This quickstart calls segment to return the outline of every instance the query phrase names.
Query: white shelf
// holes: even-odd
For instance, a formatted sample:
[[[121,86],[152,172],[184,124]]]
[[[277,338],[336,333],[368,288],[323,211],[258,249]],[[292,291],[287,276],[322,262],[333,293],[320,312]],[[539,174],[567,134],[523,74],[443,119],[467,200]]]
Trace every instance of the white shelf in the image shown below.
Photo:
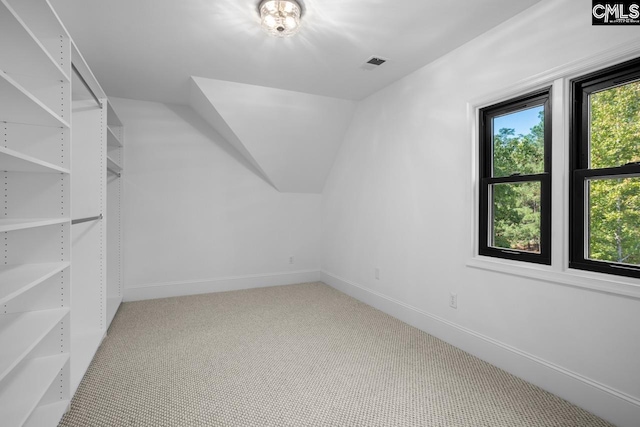
[[[69,218],[12,218],[8,219],[0,219],[0,232],[14,231],[31,228],[61,224],[70,222]]]
[[[24,154],[18,152],[4,147],[0,147],[0,171],[23,172],[48,173],[57,173],[70,174],[69,170]]]
[[[115,316],[120,305],[122,301],[122,297],[112,297],[107,299],[107,329],[108,329]]]
[[[111,171],[115,173],[119,173],[122,171],[122,167],[108,156],[107,157],[107,168],[111,170]]]
[[[14,314],[8,314],[0,316],[0,342],[5,343],[10,343],[10,345],[3,345],[0,351],[0,381],[6,377],[12,369],[14,369],[47,335],[69,312],[69,308],[60,309],[36,311]]]
[[[65,160],[71,151],[71,63],[70,38],[48,0],[0,0],[0,123],[9,123],[0,151],[0,172],[16,172],[7,176],[4,215],[0,216],[0,234],[20,230],[34,230],[5,236],[15,244],[9,245],[5,261],[13,265],[0,265],[0,307],[4,308],[0,317],[0,426],[5,427],[44,427],[56,425],[69,404],[70,345],[71,307],[66,307],[70,298],[70,262],[65,262],[72,245],[70,211],[71,165]],[[29,263],[35,258],[42,263]]]
[[[0,266],[0,305],[2,305],[48,279],[68,267],[71,264],[67,262],[59,262],[57,263],[28,264]]]
[[[0,391],[0,401],[4,404],[0,405],[0,418],[2,425],[7,427],[22,426],[36,408],[38,404],[69,359],[69,354],[57,355],[26,360],[12,373],[11,378],[1,384]]]
[[[39,77],[54,82],[69,81],[69,77],[32,32],[17,14],[14,9],[3,0],[0,3],[0,61],[3,65],[3,71],[12,74],[19,74]],[[17,62],[15,58],[21,58]]]
[[[107,142],[109,147],[111,147],[118,148],[123,146],[120,140],[109,126],[107,128]]]
[[[39,406],[35,409],[23,427],[54,427],[58,425],[63,415],[65,414],[70,403],[67,399],[61,401]]]
[[[69,128],[69,124],[43,103],[25,89],[10,76],[6,73],[0,70],[0,98],[2,101],[0,104],[0,121],[48,126]]]

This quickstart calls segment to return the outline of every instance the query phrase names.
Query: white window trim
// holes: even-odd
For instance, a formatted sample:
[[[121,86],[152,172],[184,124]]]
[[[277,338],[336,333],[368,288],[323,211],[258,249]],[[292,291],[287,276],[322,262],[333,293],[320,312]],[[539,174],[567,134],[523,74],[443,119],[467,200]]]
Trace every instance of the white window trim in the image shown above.
[[[554,283],[633,298],[640,299],[640,279],[586,271],[569,268],[569,193],[569,136],[570,80],[575,78],[640,56],[640,40],[638,42],[608,49],[606,52],[564,65],[524,80],[499,92],[494,92],[467,102],[467,118],[472,150],[471,180],[473,192],[472,192],[470,253],[466,265],[469,267]],[[552,215],[552,237],[551,241],[552,259],[551,266],[478,255],[479,181],[478,177],[479,147],[478,134],[480,109],[548,86],[552,87],[551,103],[552,107]]]

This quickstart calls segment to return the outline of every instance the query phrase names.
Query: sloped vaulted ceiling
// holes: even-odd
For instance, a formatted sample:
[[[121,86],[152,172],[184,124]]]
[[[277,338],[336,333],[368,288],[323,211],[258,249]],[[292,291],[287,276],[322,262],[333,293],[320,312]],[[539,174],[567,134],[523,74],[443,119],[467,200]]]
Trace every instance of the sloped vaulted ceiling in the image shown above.
[[[326,179],[350,122],[356,105],[353,101],[279,89],[197,77],[191,77],[190,105],[253,165],[258,173],[279,191],[297,193],[321,193]]]

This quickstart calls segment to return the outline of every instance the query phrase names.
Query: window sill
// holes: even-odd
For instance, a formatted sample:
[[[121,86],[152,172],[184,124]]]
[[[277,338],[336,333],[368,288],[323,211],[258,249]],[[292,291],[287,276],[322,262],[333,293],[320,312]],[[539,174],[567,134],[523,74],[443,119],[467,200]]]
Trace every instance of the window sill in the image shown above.
[[[466,267],[479,269],[548,282],[632,298],[640,300],[640,280],[565,268],[561,270],[554,269],[553,267],[529,264],[519,262],[480,256],[476,256],[467,260]]]

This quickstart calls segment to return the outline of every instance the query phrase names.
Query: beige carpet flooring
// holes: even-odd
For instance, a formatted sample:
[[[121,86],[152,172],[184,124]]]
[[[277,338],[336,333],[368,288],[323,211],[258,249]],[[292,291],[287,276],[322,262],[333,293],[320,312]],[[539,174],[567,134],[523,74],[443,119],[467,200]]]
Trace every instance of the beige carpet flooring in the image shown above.
[[[547,426],[568,427],[611,426],[606,422],[563,400],[321,283],[303,284],[127,303],[123,304],[60,425],[64,427],[179,426],[422,426],[490,427]]]

